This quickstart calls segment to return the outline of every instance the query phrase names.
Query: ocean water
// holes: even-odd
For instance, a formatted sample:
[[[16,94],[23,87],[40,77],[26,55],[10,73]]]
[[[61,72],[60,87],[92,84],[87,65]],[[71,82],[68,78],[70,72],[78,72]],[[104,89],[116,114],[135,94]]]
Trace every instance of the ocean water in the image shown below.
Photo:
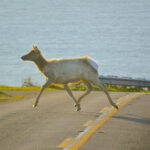
[[[4,85],[21,86],[24,78],[31,77],[34,82],[39,85],[43,84],[45,78],[40,74],[33,62],[25,62],[20,59],[20,57],[28,52],[32,48],[32,44],[37,44],[39,49],[43,52],[44,56],[48,59],[54,58],[90,56],[96,60],[99,66],[99,71],[100,75],[113,75],[130,77],[135,78],[141,78],[150,79],[150,1],[146,0],[133,0],[135,1],[127,0],[81,0],[28,0],[1,0],[0,3],[0,85]]]

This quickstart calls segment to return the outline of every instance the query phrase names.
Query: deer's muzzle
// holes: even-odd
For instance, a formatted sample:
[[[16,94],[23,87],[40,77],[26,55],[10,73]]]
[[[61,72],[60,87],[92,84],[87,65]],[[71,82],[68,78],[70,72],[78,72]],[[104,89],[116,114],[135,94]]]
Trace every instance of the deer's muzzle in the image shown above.
[[[27,60],[26,57],[26,55],[25,55],[20,58],[23,60]]]

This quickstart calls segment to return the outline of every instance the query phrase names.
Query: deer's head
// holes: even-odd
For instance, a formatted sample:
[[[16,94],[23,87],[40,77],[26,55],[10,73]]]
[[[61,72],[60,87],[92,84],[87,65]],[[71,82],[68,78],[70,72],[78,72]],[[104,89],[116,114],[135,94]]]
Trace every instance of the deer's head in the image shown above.
[[[27,61],[35,61],[41,56],[41,52],[40,51],[36,45],[32,45],[32,50],[31,50],[25,55],[21,57],[22,60]]]

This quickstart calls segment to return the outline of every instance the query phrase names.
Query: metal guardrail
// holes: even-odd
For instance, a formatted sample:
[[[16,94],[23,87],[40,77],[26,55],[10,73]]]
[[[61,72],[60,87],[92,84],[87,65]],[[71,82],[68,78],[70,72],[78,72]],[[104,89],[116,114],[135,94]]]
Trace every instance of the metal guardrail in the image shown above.
[[[108,77],[102,76],[100,76],[99,79],[105,84],[120,85],[136,86],[145,87],[150,87],[150,80],[140,79],[125,78],[117,77],[112,77],[106,76]]]

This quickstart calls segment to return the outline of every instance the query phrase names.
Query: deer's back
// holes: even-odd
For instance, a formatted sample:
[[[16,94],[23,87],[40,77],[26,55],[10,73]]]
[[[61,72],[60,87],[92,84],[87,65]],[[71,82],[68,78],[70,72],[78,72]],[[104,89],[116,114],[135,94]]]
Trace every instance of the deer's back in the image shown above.
[[[65,59],[54,59],[49,61],[48,65],[44,68],[45,70],[46,76],[52,78],[56,81],[55,82],[61,83],[70,82],[74,82],[79,80],[83,78],[88,78],[88,75],[91,73],[97,73],[97,72],[93,66],[87,61],[87,58],[83,57],[79,58]]]

